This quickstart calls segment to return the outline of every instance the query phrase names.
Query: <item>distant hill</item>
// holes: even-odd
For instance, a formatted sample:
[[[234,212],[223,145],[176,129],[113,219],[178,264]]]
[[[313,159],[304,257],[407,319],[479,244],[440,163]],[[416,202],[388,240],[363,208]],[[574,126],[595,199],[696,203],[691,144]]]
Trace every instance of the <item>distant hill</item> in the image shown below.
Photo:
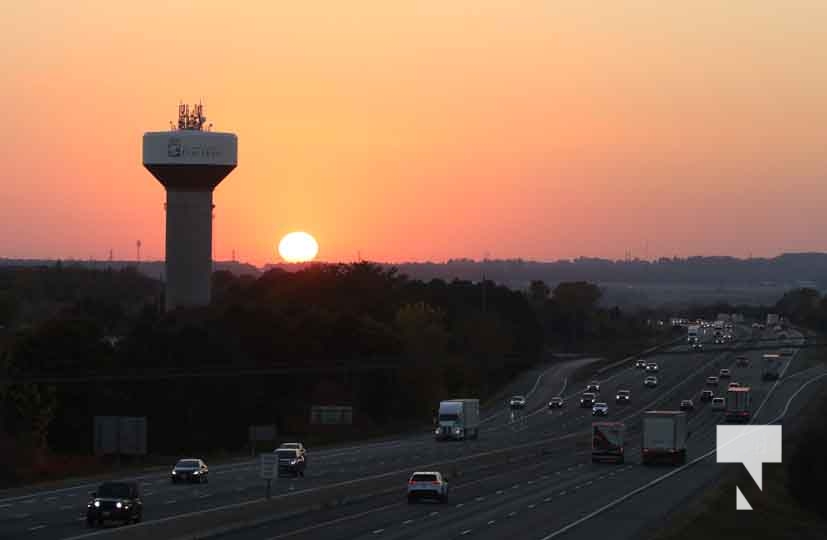
[[[60,260],[64,267],[80,267],[94,269],[103,269],[110,268],[118,270],[135,266],[141,274],[156,279],[163,279],[165,268],[164,261],[143,261],[139,263],[135,261],[117,261],[72,260]],[[248,275],[257,276],[262,273],[258,268],[250,264],[232,261],[216,261],[213,268],[217,271],[227,270],[236,275]],[[0,267],[7,267],[12,266],[23,267],[54,266],[58,260],[34,259],[6,259],[0,258]]]
[[[515,288],[525,288],[532,280],[542,280],[550,284],[566,281],[586,281],[604,284],[662,285],[667,284],[702,286],[706,288],[763,287],[770,289],[787,289],[795,287],[810,287],[822,290],[827,288],[827,253],[791,253],[772,258],[739,259],[732,257],[711,257],[663,258],[653,261],[636,260],[622,261],[594,258],[540,262],[517,259],[505,260],[486,260],[454,259],[444,263],[424,262],[411,262],[382,265],[395,268],[414,279],[426,281],[433,279],[478,281],[483,278]],[[274,268],[295,271],[308,266],[308,264],[269,264],[262,268],[245,263],[230,261],[216,261],[215,270],[226,270],[238,275],[246,274],[255,276]],[[136,265],[135,261],[98,261],[62,260],[62,264],[68,266],[75,265],[91,268],[122,268]],[[137,265],[139,272],[157,279],[164,275],[164,263],[160,261],[145,261]],[[0,259],[0,266],[50,266],[56,264],[55,260]]]

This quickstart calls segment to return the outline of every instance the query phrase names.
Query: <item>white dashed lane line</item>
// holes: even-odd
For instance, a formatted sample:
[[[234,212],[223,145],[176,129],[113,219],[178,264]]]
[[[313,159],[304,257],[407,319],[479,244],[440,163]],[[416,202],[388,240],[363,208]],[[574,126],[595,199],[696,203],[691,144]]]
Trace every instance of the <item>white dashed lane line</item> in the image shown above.
[[[163,503],[166,504],[168,505],[171,504],[174,504],[178,501],[173,499],[172,500],[168,500]]]
[[[12,506],[12,504],[2,504],[1,506],[0,504],[0,509],[8,508]]]
[[[548,497],[544,499],[544,502],[547,503],[551,502],[551,497]]]
[[[460,503],[456,505],[456,508],[461,508],[465,506],[465,504],[464,503]]]
[[[34,499],[28,499],[30,500],[26,500],[22,501],[22,504],[32,504],[36,502],[36,500]]]
[[[46,528],[46,525],[38,525],[28,528],[28,531],[34,531]]]
[[[488,526],[492,525],[496,523],[496,520],[490,520],[487,524]]]
[[[507,517],[513,517],[517,515],[517,512],[513,511],[509,513]]]
[[[528,509],[534,509],[536,506],[536,504],[530,504],[529,506],[528,504]]]
[[[470,529],[466,530],[465,530],[460,533],[461,536],[464,536],[471,533],[473,531]]]
[[[439,515],[439,513],[438,511],[434,511],[429,514],[429,517],[434,517],[438,515]]]
[[[384,529],[377,529],[371,532],[376,535],[383,533],[381,532],[384,532]]]
[[[403,522],[402,521],[402,525],[407,525],[414,522],[412,521],[414,520],[409,520],[411,519],[407,520]]]

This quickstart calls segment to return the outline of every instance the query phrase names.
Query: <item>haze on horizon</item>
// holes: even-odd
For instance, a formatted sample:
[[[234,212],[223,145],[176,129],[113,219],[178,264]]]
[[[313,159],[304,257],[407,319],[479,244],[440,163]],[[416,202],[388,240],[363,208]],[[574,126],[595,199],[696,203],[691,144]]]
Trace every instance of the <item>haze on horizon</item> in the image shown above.
[[[771,256],[787,251],[827,251],[818,231],[827,230],[827,151],[827,32],[827,3],[819,0],[734,2],[708,0],[686,3],[633,0],[599,3],[472,1],[396,3],[379,1],[290,3],[193,1],[124,3],[94,0],[70,5],[55,1],[17,3],[0,18],[0,95],[6,120],[0,135],[3,205],[0,215],[0,258],[105,258],[112,247],[116,258],[133,259],[138,238],[143,259],[164,258],[164,190],[141,165],[141,133],[166,129],[180,101],[203,101],[209,122],[239,135],[239,166],[215,192],[215,258],[264,263],[276,260],[277,241],[288,231],[307,230],[320,242],[319,260],[353,260],[357,256],[389,262],[493,257],[545,260],[590,256],[621,259],[627,250],[648,258],[696,255]]]

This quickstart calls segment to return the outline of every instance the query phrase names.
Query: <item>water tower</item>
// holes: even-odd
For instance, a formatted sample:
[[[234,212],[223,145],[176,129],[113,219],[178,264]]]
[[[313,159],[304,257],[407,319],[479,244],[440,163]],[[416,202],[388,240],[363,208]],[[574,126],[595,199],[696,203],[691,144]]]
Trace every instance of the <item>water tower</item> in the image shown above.
[[[207,305],[210,301],[212,264],[212,233],[213,189],[237,166],[237,138],[235,134],[214,132],[206,128],[201,104],[191,107],[181,104],[177,123],[169,131],[145,133],[143,137],[143,164],[166,189],[166,309]]]

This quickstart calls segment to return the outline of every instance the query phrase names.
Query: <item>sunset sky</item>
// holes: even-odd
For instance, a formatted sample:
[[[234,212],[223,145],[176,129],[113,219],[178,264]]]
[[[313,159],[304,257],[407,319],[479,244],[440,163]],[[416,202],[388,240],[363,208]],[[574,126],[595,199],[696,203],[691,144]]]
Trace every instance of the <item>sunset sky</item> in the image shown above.
[[[303,229],[318,238],[321,259],[350,261],[357,257],[391,262],[489,256],[546,260],[583,256],[622,258],[626,249],[642,257],[706,254],[773,255],[783,251],[827,251],[827,1],[676,1],[436,0],[272,1],[29,1],[6,5],[0,18],[1,188],[0,257],[71,258],[135,258],[135,240],[143,241],[142,259],[164,258],[164,189],[141,165],[142,132],[167,129],[180,101],[201,101],[215,129],[239,134],[239,167],[215,190],[215,259],[229,259],[234,248],[240,260],[261,264],[277,260],[276,246],[284,233]]]

